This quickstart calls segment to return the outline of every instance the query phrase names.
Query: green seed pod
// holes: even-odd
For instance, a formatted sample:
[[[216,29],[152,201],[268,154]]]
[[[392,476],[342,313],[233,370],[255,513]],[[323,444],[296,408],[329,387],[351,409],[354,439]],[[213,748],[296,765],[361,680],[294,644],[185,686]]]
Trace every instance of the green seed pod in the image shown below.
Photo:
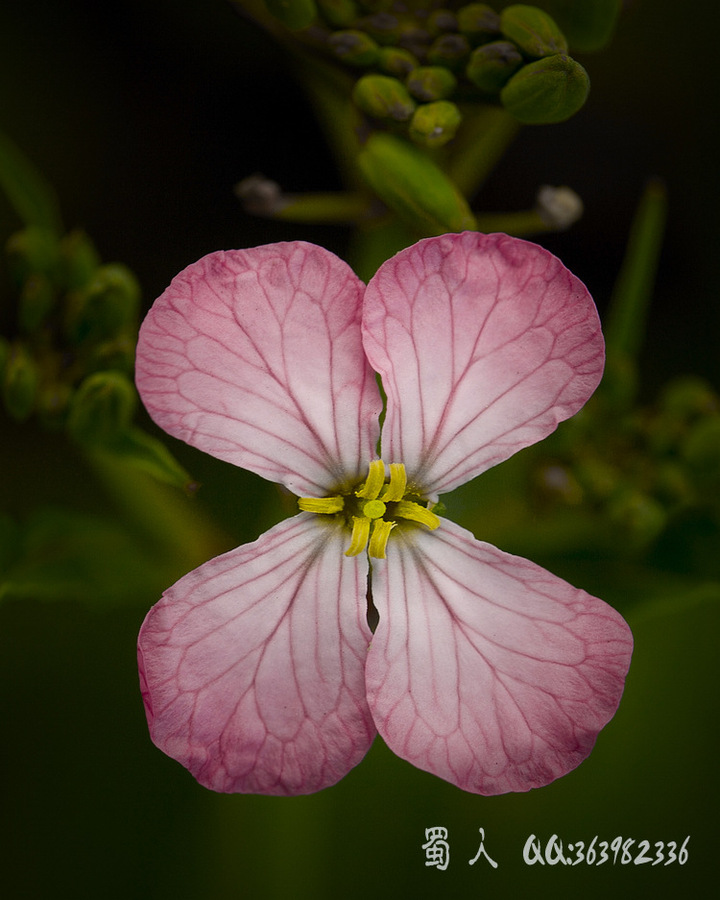
[[[312,23],[317,14],[317,8],[314,0],[265,0],[265,4],[269,12],[279,21],[288,28],[292,30],[298,30],[306,27]]]
[[[500,17],[489,5],[482,3],[474,3],[463,7],[457,12],[458,30],[476,43],[497,37],[500,33]]]
[[[396,79],[388,76],[371,74],[364,76],[358,80],[353,91],[353,100],[362,111],[375,118],[398,121],[407,121],[412,115],[415,109],[415,104],[404,85]]]
[[[6,245],[6,251],[8,255],[10,270],[17,283],[21,284],[29,277],[37,273],[50,274],[55,272],[59,256],[58,243],[53,233],[46,229],[34,226],[30,226],[16,233],[9,238]]]
[[[521,4],[508,7],[501,12],[501,29],[504,36],[516,43],[520,50],[528,56],[538,58],[567,53],[568,45],[565,36],[552,18],[546,13],[536,7]]]
[[[18,306],[18,323],[20,331],[25,334],[33,334],[41,328],[54,308],[56,300],[55,291],[49,277],[41,273],[37,273],[29,276],[25,282],[21,291]]]
[[[396,47],[380,48],[377,63],[378,68],[386,74],[405,79],[408,74],[419,65],[419,61],[410,51]]]
[[[409,134],[412,140],[418,144],[430,148],[435,148],[444,145],[454,137],[462,120],[458,107],[452,102],[442,100],[420,105],[412,117],[409,127]]]
[[[590,83],[589,78],[584,68],[570,57],[563,54],[559,54],[538,60],[523,67],[510,79],[500,94],[502,104],[515,118],[526,124],[550,124],[565,121],[581,109],[589,95]]]
[[[112,441],[128,426],[134,413],[137,401],[137,396],[134,388],[128,377],[118,372],[95,372],[84,379],[73,396],[70,405],[67,421],[67,430],[72,438],[83,444],[103,444]]]
[[[457,81],[454,75],[446,68],[439,66],[426,66],[415,69],[406,79],[406,85],[411,94],[421,101],[428,102],[448,98],[453,94],[457,86]]]
[[[427,236],[475,229],[476,223],[464,197],[438,166],[420,149],[402,139],[386,133],[376,133],[371,135],[358,157],[358,164],[368,183],[382,201],[399,216],[401,220],[423,235]]]
[[[374,65],[378,59],[379,48],[376,42],[364,32],[355,30],[336,31],[329,39],[329,46],[336,57],[348,65],[363,67]]]
[[[35,361],[25,346],[18,342],[10,347],[5,363],[2,381],[2,390],[4,403],[9,416],[20,422],[26,421],[32,413],[35,407],[40,379]]]
[[[523,57],[513,43],[505,41],[495,41],[483,45],[475,49],[471,55],[466,70],[466,74],[469,80],[482,91],[489,94],[496,94],[503,88],[510,78],[523,64]]]
[[[324,19],[331,25],[337,28],[345,28],[353,24],[356,20],[359,14],[357,4],[352,0],[317,0],[317,6]]]
[[[136,319],[139,305],[140,291],[136,280],[131,271],[121,264],[109,264],[98,269],[95,276],[85,289],[69,295],[66,319],[66,332],[69,339],[75,342],[104,340],[112,337],[125,327],[132,324]]]
[[[102,263],[93,243],[87,235],[81,230],[75,230],[64,236],[60,243],[60,277],[63,287],[68,290],[77,290],[86,286]]]
[[[428,50],[427,57],[428,62],[434,65],[445,66],[455,71],[463,68],[470,52],[470,45],[466,37],[460,34],[448,34],[438,37]]]

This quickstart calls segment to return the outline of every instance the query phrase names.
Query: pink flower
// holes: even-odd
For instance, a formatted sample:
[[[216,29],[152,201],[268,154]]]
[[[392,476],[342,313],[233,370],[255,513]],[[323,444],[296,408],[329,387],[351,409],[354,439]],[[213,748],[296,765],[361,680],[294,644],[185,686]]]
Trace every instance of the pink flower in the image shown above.
[[[248,544],[200,566],[169,589],[147,616],[138,641],[142,689],[152,740],[206,786],[218,791],[293,794],[312,792],[335,783],[364,757],[377,731],[396,754],[468,791],[491,794],[541,787],[582,762],[619,703],[633,645],[629,627],[614,609],[529,562],[492,547],[430,509],[436,498],[547,435],[588,400],[601,378],[605,350],[596,310],[586,289],[555,257],[536,245],[510,237],[467,232],[423,240],[384,263],[366,287],[343,261],[321,248],[300,241],[210,254],[180,273],[153,306],[141,328],[137,359],[137,385],[150,415],[167,432],[209,453],[281,484],[300,497],[300,512]],[[379,617],[374,634],[368,625],[367,606],[370,596]],[[379,424],[382,401],[374,373],[378,372],[387,398],[384,424]]]

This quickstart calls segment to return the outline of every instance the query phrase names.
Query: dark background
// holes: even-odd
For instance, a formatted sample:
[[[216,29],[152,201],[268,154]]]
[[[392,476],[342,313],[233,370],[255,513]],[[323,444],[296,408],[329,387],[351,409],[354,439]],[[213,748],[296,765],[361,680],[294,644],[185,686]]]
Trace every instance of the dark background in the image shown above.
[[[9,831],[0,844],[2,897],[75,898],[395,897],[554,896],[702,896],[715,868],[717,608],[700,593],[679,619],[672,608],[635,611],[630,619],[639,647],[623,708],[580,770],[540,792],[485,800],[464,794],[394,759],[381,745],[339,786],[310,798],[220,797],[205,791],[149,744],[136,684],[134,639],[144,613],[155,598],[139,595],[133,604],[14,602],[0,608],[0,813]],[[282,225],[247,217],[231,193],[234,182],[259,169],[291,191],[339,189],[332,160],[282,51],[224,0],[129,0],[115,5],[79,0],[11,0],[0,7],[0,125],[58,190],[66,226],[86,228],[106,260],[123,260],[138,274],[147,306],[178,270],[209,251],[303,237],[342,253],[348,237],[342,229]],[[647,399],[672,375],[693,371],[719,383],[718,179],[716,3],[631,2],[610,49],[583,60],[594,84],[588,107],[564,126],[524,129],[476,203],[489,210],[526,208],[540,183],[569,184],[583,197],[587,214],[570,232],[543,240],[589,287],[604,311],[621,261],[632,216],[647,178],[659,175],[668,185],[670,218],[642,363],[642,392]],[[687,866],[526,867],[521,849],[531,832],[547,838],[556,831],[567,841],[617,836],[680,842],[691,833]],[[218,486],[214,466],[190,455],[206,484],[204,500],[240,539],[253,527],[233,521],[221,497],[234,475]],[[452,864],[444,874],[424,867],[424,829],[435,824],[450,828]],[[37,435],[14,460],[2,455],[3,492],[47,451]],[[59,490],[81,490],[48,449],[43,478]],[[466,865],[477,849],[479,826],[499,867]],[[2,237],[19,226],[8,206],[0,201]],[[622,608],[624,597],[605,597]]]

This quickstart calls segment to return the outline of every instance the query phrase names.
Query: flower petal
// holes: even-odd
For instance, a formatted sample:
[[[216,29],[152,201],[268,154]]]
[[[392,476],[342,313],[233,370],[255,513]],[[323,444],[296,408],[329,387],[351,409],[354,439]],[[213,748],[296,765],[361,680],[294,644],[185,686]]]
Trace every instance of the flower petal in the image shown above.
[[[368,359],[382,378],[387,397],[387,411],[382,433],[382,458],[405,463],[409,480],[421,486],[429,498],[450,490],[550,433],[560,421],[574,414],[589,398],[601,378],[604,360],[604,344],[595,305],[584,286],[555,257],[537,245],[499,234],[489,235],[467,232],[423,240],[383,264],[368,285],[364,301],[363,338]]]
[[[286,795],[313,792],[336,782],[365,756],[375,733],[364,695],[364,665],[371,634],[366,623],[367,561],[362,557],[344,557],[344,532],[329,519],[303,513],[276,526],[256,541],[210,561],[181,579],[150,611],[141,629],[138,651],[144,702],[152,739],[160,749],[186,766],[203,786],[219,791]]]
[[[299,495],[323,495],[349,476],[362,475],[374,453],[379,431],[377,419],[382,405],[373,374],[363,354],[359,323],[364,286],[345,263],[325,249],[300,241],[210,254],[181,272],[151,308],[140,330],[136,366],[138,390],[151,416],[167,432],[213,455],[281,483]]]
[[[394,532],[385,561],[373,561],[373,598],[380,617],[366,665],[368,700],[378,731],[396,754],[468,791],[489,795],[540,787],[573,769],[590,753],[600,729],[610,720],[619,704],[632,650],[632,634],[617,611],[530,562],[477,541],[470,533],[445,519],[436,531]]]

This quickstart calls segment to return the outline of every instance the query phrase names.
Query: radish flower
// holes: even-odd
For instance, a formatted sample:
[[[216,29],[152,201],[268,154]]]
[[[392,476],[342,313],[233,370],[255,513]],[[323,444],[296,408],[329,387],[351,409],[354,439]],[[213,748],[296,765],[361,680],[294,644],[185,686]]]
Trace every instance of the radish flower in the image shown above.
[[[494,794],[543,786],[574,768],[586,757],[619,703],[633,645],[629,627],[614,609],[528,561],[497,550],[432,510],[438,497],[549,434],[588,400],[603,374],[604,346],[596,309],[585,287],[550,252],[520,239],[469,232],[425,239],[384,263],[366,287],[343,261],[320,247],[298,241],[210,254],[180,273],[153,306],[141,327],[137,356],[137,385],[148,412],[165,431],[210,454],[283,485],[298,496],[299,512],[250,543],[209,561],[178,581],[149,612],[138,639],[142,690],[152,740],[187,768],[201,784],[217,791],[290,795],[317,791],[338,781],[365,756],[377,731],[398,756],[473,793]],[[377,372],[387,398],[383,426]],[[368,623],[368,603],[378,612],[374,632]]]

